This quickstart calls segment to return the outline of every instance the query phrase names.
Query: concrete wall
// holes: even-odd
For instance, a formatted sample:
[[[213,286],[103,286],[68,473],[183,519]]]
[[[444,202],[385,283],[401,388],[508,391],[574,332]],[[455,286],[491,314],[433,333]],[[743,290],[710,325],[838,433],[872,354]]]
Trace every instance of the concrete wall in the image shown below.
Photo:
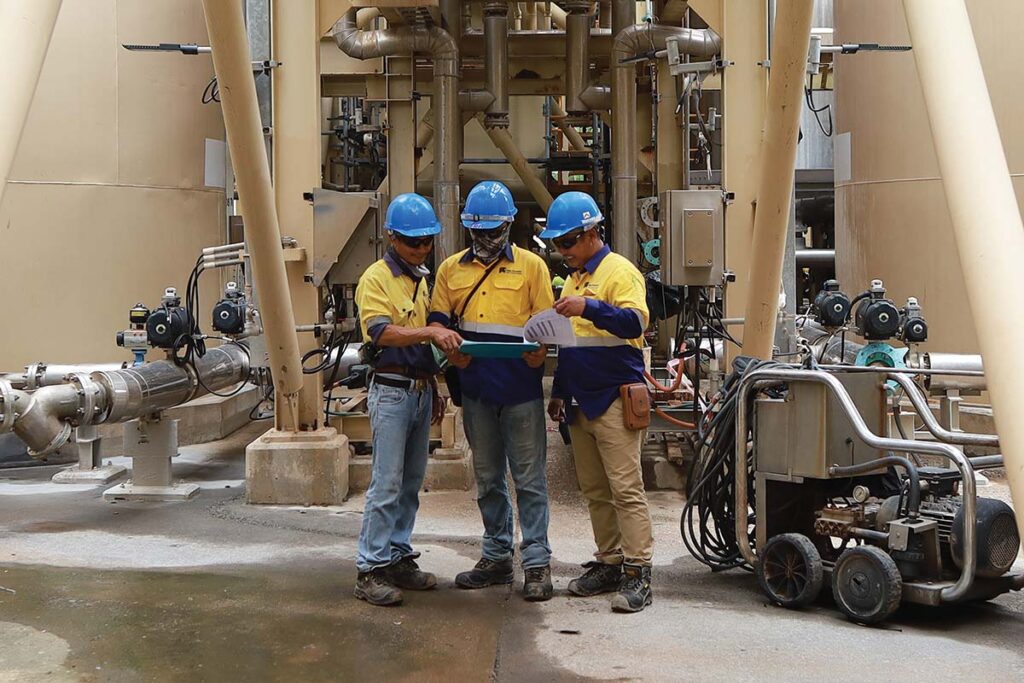
[[[165,286],[183,288],[201,247],[223,242],[224,190],[204,185],[205,139],[225,140],[219,104],[201,105],[200,97],[213,72],[211,56],[126,51],[120,43],[208,42],[200,0],[64,0],[0,213],[0,268],[6,288],[0,302],[0,371],[16,370],[31,361],[70,362],[123,360],[132,356],[114,345],[114,334],[127,326],[127,310],[138,301],[155,306]],[[204,275],[203,307],[209,309],[220,286],[217,274]]]
[[[849,175],[842,174],[842,138],[836,138],[836,199],[837,273],[847,292],[863,287],[872,278],[881,277],[898,303],[908,296],[919,296],[931,329],[929,348],[955,352],[977,352],[977,346],[921,90],[912,53],[867,53],[836,57],[836,135],[849,134]],[[1019,202],[1024,196],[1024,119],[1021,115],[1024,94],[1019,86],[1022,73],[1021,60],[1007,53],[1007,46],[1017,45],[1024,20],[1024,4],[1010,0],[968,0],[967,5]],[[835,0],[835,42],[910,43],[901,4],[888,0]],[[992,296],[1010,296],[1016,293],[992,292]]]

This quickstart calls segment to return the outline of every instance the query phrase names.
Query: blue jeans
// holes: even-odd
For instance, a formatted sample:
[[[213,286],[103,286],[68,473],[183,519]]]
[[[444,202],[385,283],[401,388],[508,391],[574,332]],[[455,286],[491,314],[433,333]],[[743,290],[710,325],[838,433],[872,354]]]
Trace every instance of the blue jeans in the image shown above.
[[[429,437],[432,397],[432,390],[409,390],[381,385],[374,382],[370,387],[367,403],[372,429],[372,467],[371,482],[367,492],[362,526],[358,542],[357,569],[361,572],[388,565],[405,557],[417,557],[411,546],[411,536],[419,503],[418,494],[424,480],[429,452]]]
[[[544,404],[542,398],[511,406],[494,406],[467,397],[463,398],[463,422],[472,451],[477,487],[477,498],[484,525],[482,557],[498,562],[509,558],[513,555],[513,512],[506,480],[506,468],[510,469],[516,490],[523,541],[521,547],[523,568],[543,567],[549,564],[551,552],[548,540],[549,506],[546,479],[546,437]]]

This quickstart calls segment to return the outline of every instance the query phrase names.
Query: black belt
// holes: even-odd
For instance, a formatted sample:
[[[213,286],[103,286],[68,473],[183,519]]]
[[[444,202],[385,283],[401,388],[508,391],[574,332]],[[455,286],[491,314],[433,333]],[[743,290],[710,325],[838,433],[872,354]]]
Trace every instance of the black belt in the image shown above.
[[[381,385],[408,390],[410,391],[414,389],[425,390],[428,385],[428,380],[424,379],[401,378],[387,377],[375,374],[372,381]]]

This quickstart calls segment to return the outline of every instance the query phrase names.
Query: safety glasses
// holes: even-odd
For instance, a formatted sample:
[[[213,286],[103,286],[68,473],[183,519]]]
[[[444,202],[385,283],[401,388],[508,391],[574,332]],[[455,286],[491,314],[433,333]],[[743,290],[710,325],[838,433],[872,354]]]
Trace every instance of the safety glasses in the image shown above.
[[[409,237],[396,232],[394,233],[398,240],[408,247],[414,249],[432,245],[434,240],[434,236],[430,235],[422,237]]]
[[[584,230],[580,230],[577,232],[571,233],[554,238],[551,240],[555,247],[561,250],[568,250],[574,247],[587,231]]]

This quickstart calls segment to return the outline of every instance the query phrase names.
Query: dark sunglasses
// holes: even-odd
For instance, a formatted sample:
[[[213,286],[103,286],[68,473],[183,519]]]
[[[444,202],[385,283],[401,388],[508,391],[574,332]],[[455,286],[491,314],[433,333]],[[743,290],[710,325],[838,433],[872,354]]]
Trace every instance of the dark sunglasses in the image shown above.
[[[562,250],[568,250],[574,247],[581,238],[586,234],[586,230],[582,230],[575,233],[552,238],[552,243],[558,248]]]
[[[406,236],[396,232],[395,235],[404,245],[414,249],[433,244],[434,236],[432,235],[417,238]]]

